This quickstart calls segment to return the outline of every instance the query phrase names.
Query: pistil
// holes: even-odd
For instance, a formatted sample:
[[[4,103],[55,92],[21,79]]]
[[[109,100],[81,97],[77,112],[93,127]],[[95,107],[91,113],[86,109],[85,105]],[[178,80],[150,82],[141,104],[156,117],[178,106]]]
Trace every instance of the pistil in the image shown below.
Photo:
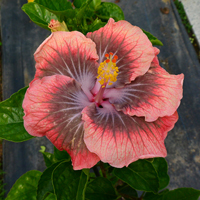
[[[101,105],[101,104],[103,100],[103,94],[105,90],[106,87],[104,86],[103,88],[102,86],[95,97],[95,101],[98,106]]]
[[[99,104],[100,106],[103,100],[103,94],[107,85],[111,85],[115,82],[117,81],[117,76],[119,71],[117,66],[116,65],[116,61],[118,58],[118,56],[116,54],[114,57],[112,52],[108,53],[110,54],[105,54],[106,59],[107,58],[104,62],[100,63],[100,65],[98,69],[98,74],[97,78],[101,86],[100,90],[98,92],[95,97],[95,101],[99,107]]]

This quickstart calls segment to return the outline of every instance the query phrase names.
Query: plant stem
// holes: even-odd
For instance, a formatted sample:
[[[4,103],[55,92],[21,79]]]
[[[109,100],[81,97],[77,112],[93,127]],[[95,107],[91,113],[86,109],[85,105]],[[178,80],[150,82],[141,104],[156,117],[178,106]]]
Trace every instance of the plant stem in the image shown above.
[[[100,168],[102,172],[103,176],[103,177],[107,178],[106,172],[106,168],[105,170],[103,162],[100,161]]]

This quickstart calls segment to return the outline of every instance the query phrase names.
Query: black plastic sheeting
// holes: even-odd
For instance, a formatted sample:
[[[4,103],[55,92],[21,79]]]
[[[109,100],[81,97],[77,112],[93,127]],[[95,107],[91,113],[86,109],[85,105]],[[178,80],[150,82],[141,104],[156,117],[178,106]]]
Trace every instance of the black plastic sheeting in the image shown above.
[[[168,153],[167,160],[169,164],[169,173],[171,180],[168,188],[173,189],[179,187],[192,187],[200,190],[200,152],[199,148],[200,144],[200,65],[192,45],[178,15],[175,7],[172,1],[168,0],[121,0],[118,4],[125,13],[125,19],[134,25],[136,25],[150,32],[162,41],[165,46],[159,47],[161,51],[159,55],[160,64],[170,73],[177,74],[184,73],[185,77],[184,84],[184,97],[178,110],[179,116],[179,120],[172,131],[168,135],[166,142]],[[3,0],[1,9],[2,21],[3,62],[3,99],[9,98],[11,94],[28,84],[32,79],[35,73],[33,54],[39,44],[51,33],[35,25],[21,9],[22,5],[28,1],[24,0]],[[15,143],[4,141],[3,146],[3,168],[6,173],[5,177],[6,189],[8,191],[19,177],[27,171],[32,169],[43,170],[45,168],[41,153],[38,152],[41,145],[47,146],[47,150],[52,151],[52,145],[44,138],[37,138],[21,143]],[[169,14],[162,13],[160,9],[165,7],[169,9]]]

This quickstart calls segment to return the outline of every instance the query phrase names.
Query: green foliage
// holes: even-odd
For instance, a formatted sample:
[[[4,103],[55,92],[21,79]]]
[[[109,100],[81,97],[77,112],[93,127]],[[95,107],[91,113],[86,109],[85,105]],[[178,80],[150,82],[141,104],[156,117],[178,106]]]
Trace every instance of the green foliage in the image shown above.
[[[32,200],[36,200],[37,190],[37,188],[38,182],[42,173],[42,172],[34,170],[32,170],[22,175],[16,182],[11,189],[8,195],[5,200],[28,200],[26,199]]]
[[[150,41],[151,41],[152,45],[164,46],[163,45],[163,43],[150,33],[144,30],[143,31],[147,36]]]
[[[97,16],[101,19],[106,21],[110,19],[108,18],[113,18],[115,21],[124,20],[124,14],[120,7],[118,5],[108,2],[102,2],[100,6],[97,9]]]
[[[87,185],[86,194],[86,200],[115,200],[117,197],[115,190],[112,184],[108,179],[101,177],[97,177],[96,179],[91,182]]]
[[[57,1],[53,0],[34,0],[34,3],[37,3],[45,7],[50,10],[55,11],[62,11],[70,9],[72,9],[72,7],[71,3],[65,0],[55,0]]]
[[[200,195],[200,191],[192,188],[180,188],[170,191],[168,189],[163,191],[162,192],[158,194],[150,193],[146,193],[143,199],[146,200],[180,200],[198,200],[198,199]]]
[[[122,169],[115,168],[114,170],[114,174],[123,181],[129,185],[134,189],[148,192],[158,192],[159,186],[159,179],[156,171],[152,164],[152,163],[149,162],[145,160],[139,160],[135,162],[130,164],[128,167],[120,168]]]
[[[138,194],[136,190],[142,190],[146,192],[142,194],[142,199],[147,200],[175,200],[179,199],[184,200],[197,200],[200,195],[200,191],[190,188],[181,188],[170,191],[166,189],[159,193],[157,189],[161,190],[166,187],[169,181],[169,178],[167,174],[167,164],[164,158],[157,158],[145,160],[139,160],[131,164],[126,168],[119,169],[111,167],[107,163],[102,163],[96,168],[100,170],[101,177],[97,176],[88,169],[78,170],[73,170],[72,163],[68,160],[62,160],[66,158],[66,152],[60,152],[55,149],[52,155],[54,157],[54,161],[43,173],[36,171],[30,171],[20,177],[13,186],[6,199],[7,200],[13,199],[18,200],[23,200],[27,199],[34,200],[90,200],[116,200],[122,197],[126,200],[139,200]],[[45,153],[45,149],[43,146],[41,152]],[[118,181],[111,181],[114,177]]]
[[[177,189],[170,191],[167,193],[163,195],[163,199],[161,200],[175,200],[179,199],[184,200],[198,200],[198,199],[200,195],[200,191],[198,190],[196,190],[192,188],[180,188],[178,189]]]
[[[37,200],[43,200],[43,198],[47,195],[51,193],[54,193],[54,190],[52,180],[52,175],[55,169],[61,162],[56,162],[58,163],[55,163],[46,169],[41,176],[39,181],[38,183],[37,196]]]
[[[86,0],[74,0],[74,2],[73,3],[76,8],[82,8],[80,7],[84,6],[84,4],[88,1]],[[91,9],[95,9],[101,4],[101,0],[92,0],[89,5],[89,7],[93,8]]]
[[[49,11],[48,9],[41,5],[34,2],[30,3],[28,3],[23,5],[22,9],[30,18],[33,22],[45,29],[49,30],[48,25],[51,19],[59,20],[58,19],[58,18],[54,13]]]
[[[163,158],[154,158],[153,162],[152,163],[152,164],[156,171],[159,179],[159,190],[161,190],[165,188],[169,183],[170,178],[169,177],[167,173],[168,169],[168,166],[166,160]]]
[[[51,193],[50,193],[47,195],[48,196],[43,199],[45,200],[57,200],[56,197],[56,195]]]
[[[70,161],[70,157],[68,153],[64,150],[63,151],[59,151],[55,146],[54,149],[54,154],[48,153],[50,152],[45,152],[46,148],[43,146],[41,146],[41,150],[40,151],[43,155],[44,160],[46,165],[46,167],[50,167],[53,164],[59,161],[65,160],[66,161]]]
[[[57,199],[62,200],[84,200],[85,198],[85,191],[87,184],[89,176],[83,171],[81,170],[76,170],[78,171],[73,170],[71,162],[63,162],[55,168],[55,169],[52,176],[52,179],[55,195],[56,193]]]
[[[121,185],[123,186],[118,186],[117,189],[118,192],[121,196],[126,197],[129,199],[130,197],[130,199],[135,198],[139,197],[138,196],[137,191],[128,185],[126,184]]]
[[[24,114],[22,106],[22,104],[27,87],[25,87],[14,94],[8,99],[0,103],[0,138],[15,142],[20,142],[28,140],[32,138],[34,137],[30,135],[26,132],[26,131],[23,125],[23,118]]]
[[[33,22],[42,27],[49,30],[48,25],[51,19],[57,20],[61,22],[64,21],[67,26],[69,31],[74,31],[76,30],[82,32],[83,34],[87,34],[89,32],[97,30],[102,27],[107,23],[108,19],[112,17],[116,21],[123,20],[124,16],[123,12],[120,7],[113,3],[103,2],[102,4],[100,0],[74,0],[73,5],[75,6],[73,10],[72,4],[66,0],[60,0],[56,1],[52,0],[35,0],[34,2],[25,4],[23,5],[22,9],[29,17]]]

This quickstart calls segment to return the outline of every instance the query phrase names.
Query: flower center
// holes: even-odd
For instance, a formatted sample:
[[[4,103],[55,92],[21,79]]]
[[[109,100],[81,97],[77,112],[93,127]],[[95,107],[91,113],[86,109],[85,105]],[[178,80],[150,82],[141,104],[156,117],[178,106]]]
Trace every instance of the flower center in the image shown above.
[[[95,98],[95,102],[98,104],[96,105],[101,105],[103,94],[105,90],[106,84],[111,85],[115,82],[117,81],[117,76],[119,71],[117,66],[116,65],[116,61],[118,58],[118,56],[116,54],[114,57],[112,52],[109,53],[105,54],[106,59],[107,58],[104,62],[100,63],[100,65],[98,69],[98,74],[97,79],[99,79],[99,83],[102,85],[100,89],[96,95]]]
[[[99,82],[102,86],[103,89],[108,83],[108,85],[112,85],[113,83],[117,81],[117,76],[119,71],[117,66],[116,65],[116,61],[118,58],[118,57],[116,54],[114,57],[112,52],[105,54],[106,59],[107,58],[104,62],[100,63],[100,65],[98,69],[98,74],[97,78],[99,79]]]

